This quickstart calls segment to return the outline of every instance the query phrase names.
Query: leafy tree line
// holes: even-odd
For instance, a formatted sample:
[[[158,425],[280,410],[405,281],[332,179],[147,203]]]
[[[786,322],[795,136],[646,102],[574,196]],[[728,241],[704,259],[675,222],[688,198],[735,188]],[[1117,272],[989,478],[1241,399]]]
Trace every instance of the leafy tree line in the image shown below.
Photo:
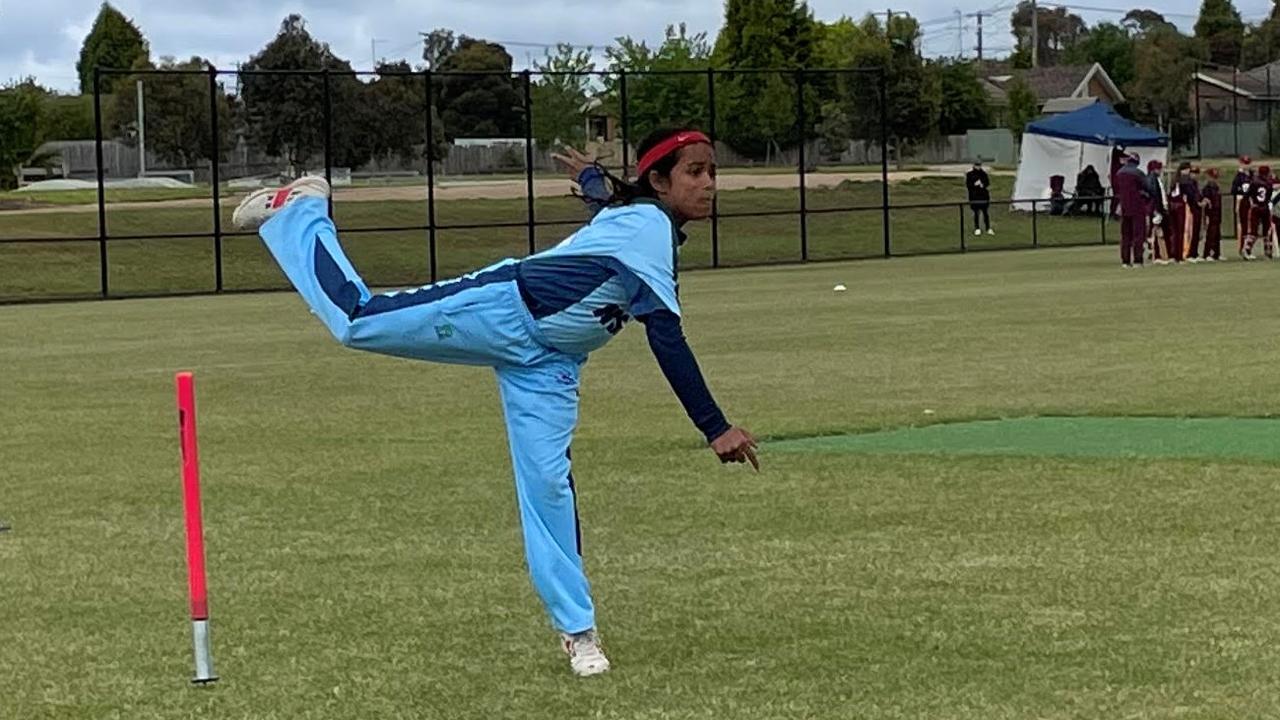
[[[852,140],[878,141],[883,115],[891,143],[901,152],[926,139],[991,126],[996,121],[976,63],[956,59],[925,60],[919,55],[920,26],[906,14],[820,22],[800,0],[726,0],[723,26],[715,38],[672,25],[656,46],[624,36],[603,50],[605,61],[598,67],[592,52],[559,45],[535,63],[529,89],[533,135],[541,146],[587,140],[586,115],[597,112],[621,120],[624,73],[628,129],[633,140],[663,124],[711,125],[711,84],[718,137],[742,154],[759,157],[814,139],[836,154]],[[416,163],[426,154],[428,92],[433,110],[431,143],[438,158],[455,138],[517,138],[525,135],[525,76],[513,72],[513,57],[499,44],[439,29],[424,36],[421,64],[382,63],[371,76],[354,76],[352,65],[309,32],[301,15],[285,17],[275,37],[242,65],[238,83],[219,77],[211,104],[209,77],[195,73],[162,76],[105,74],[99,79],[107,133],[129,141],[136,136],[137,80],[143,81],[148,148],[169,163],[188,167],[212,156],[211,113],[217,113],[223,155],[240,138],[298,168],[316,161],[324,147],[326,82],[334,164],[356,167],[378,158]],[[1161,127],[1190,121],[1190,81],[1197,62],[1249,67],[1280,60],[1280,0],[1262,22],[1246,24],[1230,0],[1204,0],[1192,35],[1185,34],[1153,9],[1134,9],[1119,22],[1090,25],[1064,7],[1038,7],[1040,65],[1101,63],[1130,101],[1120,111]],[[27,80],[0,87],[0,183],[12,183],[12,170],[45,141],[92,137],[92,97],[57,95]],[[95,67],[200,71],[209,65],[203,58],[153,60],[141,29],[106,2],[83,44],[77,67],[82,93],[92,93]],[[1026,83],[1016,79],[1009,88],[1009,106],[1001,120],[1016,130],[1035,117],[1040,100]],[[1030,66],[1032,5],[1025,0],[1010,13],[1017,47],[1011,59],[1014,68]],[[265,70],[329,70],[328,76],[257,74]],[[418,70],[439,70],[429,89]],[[734,72],[735,67],[777,72]]]

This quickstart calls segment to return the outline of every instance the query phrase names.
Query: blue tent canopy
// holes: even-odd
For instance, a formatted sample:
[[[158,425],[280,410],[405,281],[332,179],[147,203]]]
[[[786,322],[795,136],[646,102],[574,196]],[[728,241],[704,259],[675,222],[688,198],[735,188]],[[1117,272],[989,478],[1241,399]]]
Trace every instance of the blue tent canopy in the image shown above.
[[[1099,102],[1075,111],[1039,120],[1028,124],[1025,132],[1048,136],[1110,146],[1141,147],[1167,147],[1170,141],[1167,135],[1141,126],[1118,115],[1110,105]]]

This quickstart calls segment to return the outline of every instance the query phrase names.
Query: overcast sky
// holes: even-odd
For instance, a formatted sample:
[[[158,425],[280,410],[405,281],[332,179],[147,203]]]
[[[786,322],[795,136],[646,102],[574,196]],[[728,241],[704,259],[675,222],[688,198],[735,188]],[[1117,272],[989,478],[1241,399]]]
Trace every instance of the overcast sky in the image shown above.
[[[313,35],[328,43],[358,69],[369,69],[373,57],[421,61],[417,32],[445,26],[459,33],[511,43],[554,43],[558,41],[600,47],[621,34],[651,41],[660,39],[665,25],[684,22],[695,32],[705,31],[713,40],[722,20],[722,0],[372,0],[114,0],[113,4],[138,24],[150,43],[153,57],[200,55],[226,68],[246,59],[271,40],[284,16],[297,12],[304,16]],[[0,0],[0,82],[34,75],[41,83],[66,92],[77,89],[75,65],[80,47],[98,10],[98,0]],[[938,55],[973,54],[976,37],[975,18],[956,19],[955,10],[966,13],[1002,8],[985,22],[985,46],[991,54],[1007,53],[1011,43],[1008,20],[1012,0],[900,0],[870,4],[862,0],[811,0],[810,5],[818,19],[833,20],[843,15],[859,17],[868,12],[908,11],[924,23],[926,55]],[[1138,6],[1158,8],[1184,29],[1190,29],[1201,0],[1154,0]],[[1078,11],[1089,23],[1122,17],[1131,0],[1067,0],[1074,5],[1123,8],[1117,12]],[[1236,0],[1245,20],[1260,20],[1268,11],[1271,0]],[[520,68],[544,53],[541,48],[512,44],[508,48]]]

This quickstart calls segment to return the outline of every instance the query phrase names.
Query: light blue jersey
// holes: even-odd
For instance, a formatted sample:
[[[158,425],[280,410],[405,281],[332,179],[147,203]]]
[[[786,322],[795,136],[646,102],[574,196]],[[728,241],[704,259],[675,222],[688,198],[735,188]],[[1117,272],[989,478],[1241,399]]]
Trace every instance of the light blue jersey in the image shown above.
[[[663,308],[679,316],[677,277],[677,253],[680,237],[667,213],[657,204],[644,202],[621,207],[603,209],[586,225],[557,246],[520,261],[518,272],[521,289],[543,337],[553,348],[571,354],[587,354],[603,346],[622,329],[630,318]]]

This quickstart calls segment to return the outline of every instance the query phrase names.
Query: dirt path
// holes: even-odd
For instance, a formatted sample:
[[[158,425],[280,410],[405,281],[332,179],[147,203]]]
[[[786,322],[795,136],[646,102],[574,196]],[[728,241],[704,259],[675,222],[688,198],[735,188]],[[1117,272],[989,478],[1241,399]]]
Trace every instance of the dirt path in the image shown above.
[[[522,179],[476,180],[456,180],[442,179],[437,182],[435,196],[438,201],[473,199],[513,199],[526,197],[526,181]],[[341,202],[424,201],[428,198],[425,183],[420,185],[344,188],[335,189],[335,200]],[[725,173],[718,178],[718,186],[721,191],[752,189],[790,189],[798,187],[798,175],[789,173],[749,174]],[[844,173],[819,171],[805,175],[806,188],[833,187],[845,181],[862,182],[879,182],[880,172],[856,172]],[[209,199],[186,199],[162,201],[109,203],[110,210],[209,207]],[[889,172],[890,183],[902,182],[923,177],[962,177],[968,168],[964,166],[936,166],[920,171]],[[534,196],[542,198],[570,195],[572,184],[568,179],[534,178]],[[96,204],[87,204],[0,211],[0,216],[97,212]],[[235,207],[245,193],[222,197],[221,205]],[[991,171],[993,175],[1015,175],[1008,171]]]

